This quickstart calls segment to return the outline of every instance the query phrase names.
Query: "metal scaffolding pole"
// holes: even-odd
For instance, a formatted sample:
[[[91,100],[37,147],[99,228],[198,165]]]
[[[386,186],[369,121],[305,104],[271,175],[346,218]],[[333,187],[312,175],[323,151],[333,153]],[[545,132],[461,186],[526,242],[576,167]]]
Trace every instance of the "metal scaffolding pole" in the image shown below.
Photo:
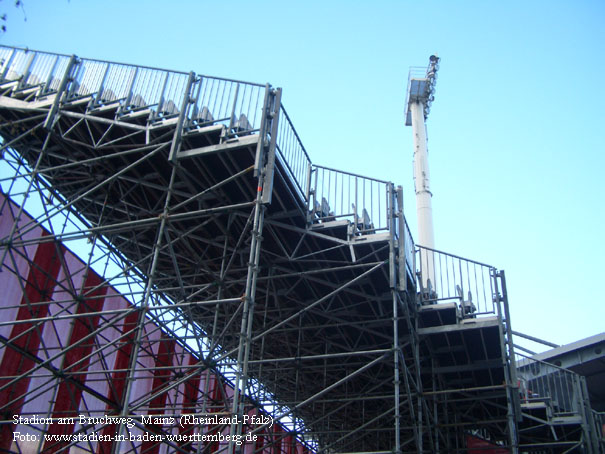
[[[137,368],[136,362],[141,345],[141,339],[143,335],[146,316],[150,303],[152,289],[161,246],[164,238],[164,230],[166,227],[172,192],[172,188],[176,177],[176,166],[172,166],[170,182],[166,189],[166,193],[163,212],[158,230],[154,247],[154,253],[149,271],[144,295],[141,302],[137,333],[133,348],[134,352],[131,359],[124,397],[124,404],[120,413],[121,419],[117,433],[118,437],[123,436],[125,428],[124,421],[130,413],[129,403],[133,385],[135,380],[135,375]],[[119,443],[114,443],[112,454],[117,454],[119,447]]]
[[[262,202],[262,192],[258,191],[256,202],[254,210],[254,218],[251,236],[250,254],[245,294],[242,297],[242,316],[237,361],[236,381],[234,391],[232,413],[239,417],[239,422],[231,426],[231,434],[241,438],[242,430],[243,416],[245,412],[245,405],[243,397],[239,395],[247,390],[248,376],[248,364],[252,337],[254,306],[256,295],[256,280],[259,269],[264,213],[265,207]],[[231,439],[229,445],[229,453],[235,453],[235,441]],[[261,176],[258,183],[259,188],[263,186],[263,177]]]

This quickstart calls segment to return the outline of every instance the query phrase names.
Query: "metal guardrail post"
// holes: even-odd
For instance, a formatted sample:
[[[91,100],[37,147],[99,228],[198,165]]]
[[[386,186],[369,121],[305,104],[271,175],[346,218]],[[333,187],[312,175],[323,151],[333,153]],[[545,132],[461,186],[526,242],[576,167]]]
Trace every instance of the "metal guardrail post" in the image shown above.
[[[309,206],[310,216],[313,217],[315,210],[315,205],[317,202],[317,190],[318,174],[318,170],[316,166],[312,165],[312,172],[310,180],[310,187]],[[311,218],[310,223],[314,222]]]
[[[358,190],[358,181],[356,178],[354,181],[354,197],[355,201],[354,218],[354,234],[359,230],[359,226],[358,207],[359,207],[358,196],[359,191]]]
[[[406,236],[406,229],[403,205],[403,190],[401,186],[397,186],[396,193],[398,226],[398,244],[399,252],[398,256],[399,286],[399,290],[402,291],[407,292],[407,260],[408,254]]]
[[[234,117],[235,117],[235,111],[237,103],[239,93],[239,89],[240,85],[238,82],[236,85],[234,97],[231,111],[230,115],[228,131],[227,134],[230,134],[231,130],[233,130],[235,126],[234,120],[235,121],[236,121]]]
[[[74,67],[78,64],[78,60],[76,56],[72,55],[68,63],[64,74],[56,94],[55,93],[55,98],[43,126],[47,131],[51,130],[54,123],[55,117],[58,110],[59,105],[63,96],[67,93],[66,89],[68,84],[72,79],[71,73],[72,73]]]
[[[510,449],[512,454],[518,453],[519,443],[518,423],[521,419],[519,391],[517,381],[512,339],[508,309],[508,303],[506,293],[506,284],[503,271],[499,272],[495,269],[491,269],[491,274],[494,286],[494,298],[497,309],[499,322],[503,367],[505,379],[507,398],[507,415]],[[497,279],[500,279],[502,286],[502,293],[501,295]]]
[[[169,154],[169,161],[174,163],[175,161],[181,146],[184,122],[187,117],[187,111],[192,98],[191,93],[192,87],[195,80],[195,73],[190,72],[183,98],[179,115],[175,129],[175,131]]]
[[[269,115],[271,100],[271,88],[269,84],[266,84],[265,89],[265,93],[263,103],[261,121],[260,125],[259,138],[257,146],[254,167],[254,177],[258,177],[260,172],[264,167],[265,163],[264,160],[265,158],[264,151],[267,145],[266,140],[266,127],[268,121],[270,120]],[[237,98],[237,92],[236,94],[231,114],[231,123],[233,120],[235,109],[235,105]]]
[[[95,96],[94,97],[92,104],[93,106],[97,106],[99,105],[102,98],[102,95],[105,89],[105,85],[107,78],[107,76],[110,70],[111,66],[110,64],[106,64],[104,73],[102,78],[97,92]]]
[[[168,81],[169,76],[169,72],[165,72],[165,74],[163,84],[156,111],[153,115],[153,120],[154,120],[159,117],[161,111],[163,107],[163,105],[165,101],[165,93]]]
[[[47,78],[44,85],[43,93],[49,92],[49,88],[51,84],[51,82],[55,73],[55,71],[60,59],[60,55],[56,55],[54,59],[54,62],[50,70]]]
[[[65,96],[66,100],[72,99],[75,95],[79,88],[78,80],[81,74],[84,69],[84,65],[82,60],[78,60],[77,68],[74,69],[71,82],[68,89],[65,92]]]
[[[135,71],[130,84],[130,87],[128,88],[126,98],[123,104],[118,111],[120,115],[124,113],[128,110],[134,93],[133,92],[134,86],[137,80],[137,78],[139,74],[139,67],[135,67]]]
[[[314,171],[312,164],[308,161],[307,178],[306,196],[307,218],[307,225],[311,225],[313,220],[312,218],[313,214],[313,205],[311,200],[313,195],[312,183],[312,179]]]
[[[265,126],[260,132],[259,144],[262,144],[263,148],[267,148],[267,157],[265,173],[265,178],[263,184],[263,194],[262,203],[266,204],[270,204],[272,200],[275,162],[276,143],[277,139],[281,98],[281,89],[272,90],[267,83],[267,89],[271,91],[269,95],[267,108],[262,110],[265,122]],[[270,138],[267,144],[267,130],[270,123]]]
[[[311,174],[313,173],[313,169],[311,163],[311,161],[308,161],[307,164],[307,174],[306,172],[307,177],[305,179],[305,199],[307,203],[307,209],[309,206],[309,200],[311,196]]]
[[[395,254],[396,222],[396,215],[395,211],[396,197],[394,185],[391,183],[387,185],[387,213],[389,237],[389,273],[390,287],[393,291],[397,286],[397,275]]]
[[[37,52],[32,52],[28,59],[28,61],[26,65],[25,64],[25,69],[18,85],[19,88],[24,88],[29,77],[32,65],[37,55]]]

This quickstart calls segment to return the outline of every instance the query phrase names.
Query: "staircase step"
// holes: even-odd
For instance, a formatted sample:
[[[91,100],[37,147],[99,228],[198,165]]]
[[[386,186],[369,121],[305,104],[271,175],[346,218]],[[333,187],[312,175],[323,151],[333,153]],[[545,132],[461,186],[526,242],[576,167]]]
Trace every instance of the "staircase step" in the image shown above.
[[[521,403],[521,409],[532,410],[542,410],[547,408],[547,404],[544,402],[525,402]]]
[[[423,328],[457,324],[459,318],[457,306],[455,303],[440,303],[438,304],[423,306],[418,309],[419,319],[419,326]]]
[[[580,424],[582,423],[582,419],[580,415],[574,415],[572,416],[555,416],[549,420],[552,425],[571,425]]]

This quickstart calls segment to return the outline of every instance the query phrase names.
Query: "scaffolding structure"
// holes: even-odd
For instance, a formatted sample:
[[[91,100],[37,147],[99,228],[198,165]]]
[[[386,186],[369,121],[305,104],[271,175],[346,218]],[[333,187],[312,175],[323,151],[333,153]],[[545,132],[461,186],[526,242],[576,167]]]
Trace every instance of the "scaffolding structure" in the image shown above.
[[[281,88],[238,81],[0,46],[0,135],[3,139],[0,184],[1,279],[6,296],[0,305],[0,452],[175,452],[368,453],[477,452],[478,440],[494,452],[559,452],[574,446],[591,453],[599,452],[594,431],[586,417],[551,441],[542,429],[527,443],[521,431],[524,412],[515,362],[504,273],[491,266],[415,245],[404,218],[402,189],[391,183],[313,164],[283,107]],[[434,277],[432,293],[421,289],[425,275]]]

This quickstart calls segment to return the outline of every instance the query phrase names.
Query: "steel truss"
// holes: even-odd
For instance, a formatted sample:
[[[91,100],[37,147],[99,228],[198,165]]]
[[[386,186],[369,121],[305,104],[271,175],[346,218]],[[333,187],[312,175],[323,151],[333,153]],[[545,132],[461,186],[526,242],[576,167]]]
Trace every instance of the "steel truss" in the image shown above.
[[[3,138],[1,229],[2,277],[8,296],[0,310],[0,403],[2,415],[0,450],[56,452],[71,448],[91,452],[189,452],[358,453],[455,452],[467,450],[467,436],[479,436],[503,449],[518,453],[520,405],[503,273],[491,267],[415,246],[404,219],[402,190],[393,184],[311,164],[281,101],[281,90],[270,86],[1,47],[0,134]],[[430,263],[447,265],[429,275],[445,278],[416,293],[416,254],[437,254]],[[121,441],[86,440],[54,441],[13,439],[16,432],[38,436],[99,434],[122,437]],[[206,420],[177,421],[183,415],[233,418],[211,423]],[[222,435],[219,441],[195,439],[195,435]],[[464,272],[449,274],[448,259]],[[236,442],[240,436],[257,436],[256,441]],[[31,419],[13,425],[13,414]]]

